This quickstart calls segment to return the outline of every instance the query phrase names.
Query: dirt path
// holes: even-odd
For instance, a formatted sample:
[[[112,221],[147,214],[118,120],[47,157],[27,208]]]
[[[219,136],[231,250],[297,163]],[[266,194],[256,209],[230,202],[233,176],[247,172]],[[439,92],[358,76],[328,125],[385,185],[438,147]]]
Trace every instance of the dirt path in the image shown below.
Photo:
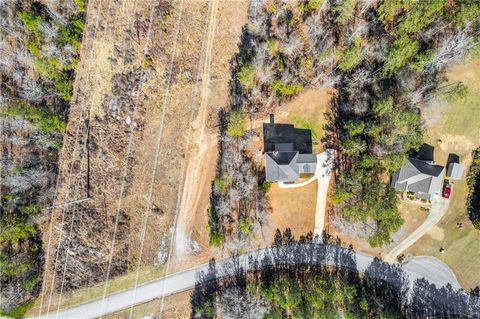
[[[182,260],[182,263],[188,262],[188,256],[192,253],[197,253],[196,260],[201,256],[197,255],[201,249],[203,257],[208,258],[211,253],[208,248],[208,237],[204,234],[206,218],[199,218],[202,213],[206,216],[206,208],[211,188],[210,184],[215,173],[217,150],[217,130],[211,130],[211,122],[217,122],[216,117],[220,105],[224,106],[229,96],[230,60],[237,50],[236,42],[239,38],[246,14],[247,2],[240,2],[233,4],[216,0],[211,2],[211,8],[209,14],[209,21],[205,43],[205,53],[201,77],[202,79],[198,111],[190,126],[187,148],[188,157],[181,189],[181,195],[179,199],[175,235],[173,260]],[[238,16],[233,23],[227,17],[234,15]],[[200,219],[203,225],[197,225]]]
[[[201,166],[204,161],[205,155],[210,141],[210,137],[205,135],[206,127],[208,102],[210,86],[213,43],[217,21],[218,0],[214,0],[211,5],[208,30],[206,43],[206,47],[202,77],[201,100],[197,116],[191,126],[192,132],[191,137],[194,139],[187,145],[191,149],[190,158],[186,167],[186,172],[183,191],[178,212],[175,233],[175,249],[177,254],[183,254],[189,249],[187,240],[190,236],[187,229],[187,225],[192,222],[193,216],[188,212],[195,212],[197,207],[200,190],[198,186],[205,184],[205,174],[201,174]]]

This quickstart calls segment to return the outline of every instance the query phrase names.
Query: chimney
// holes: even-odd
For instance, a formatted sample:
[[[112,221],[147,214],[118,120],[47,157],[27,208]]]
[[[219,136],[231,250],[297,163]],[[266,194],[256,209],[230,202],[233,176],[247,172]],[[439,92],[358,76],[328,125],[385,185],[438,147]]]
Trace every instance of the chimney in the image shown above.
[[[274,114],[271,114],[269,115],[270,119],[270,124],[274,124]]]

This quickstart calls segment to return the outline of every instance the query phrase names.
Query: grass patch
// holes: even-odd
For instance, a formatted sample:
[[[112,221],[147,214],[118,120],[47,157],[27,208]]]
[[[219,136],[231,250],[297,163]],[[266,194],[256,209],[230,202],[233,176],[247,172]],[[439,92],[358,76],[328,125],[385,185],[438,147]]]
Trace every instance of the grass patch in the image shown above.
[[[478,138],[480,135],[480,92],[473,92],[467,95],[464,99],[456,100],[451,103],[449,109],[444,116],[444,123],[443,128],[451,134],[460,135],[469,134],[467,135]]]
[[[0,310],[0,316],[3,316],[15,318],[23,318],[28,311],[34,306],[35,302],[33,299],[19,305],[12,309],[7,311],[3,310]]]
[[[319,144],[319,133],[321,132],[321,128],[318,123],[315,122],[307,118],[296,115],[292,117],[292,123],[297,127],[303,129],[307,129],[311,131],[312,141],[313,145],[315,145]]]

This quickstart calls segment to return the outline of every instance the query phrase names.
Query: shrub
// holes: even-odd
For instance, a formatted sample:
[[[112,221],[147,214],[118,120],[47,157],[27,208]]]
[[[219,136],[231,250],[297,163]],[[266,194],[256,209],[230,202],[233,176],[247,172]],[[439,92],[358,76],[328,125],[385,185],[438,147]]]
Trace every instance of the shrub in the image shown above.
[[[362,48],[359,46],[353,46],[355,47],[348,48],[344,50],[340,51],[339,55],[340,59],[338,66],[342,71],[348,72],[354,69],[359,63],[361,59],[362,52]]]
[[[23,282],[22,281],[22,285],[21,285],[23,289],[29,292],[33,291],[42,281],[42,280],[41,276],[37,274],[37,275],[32,276],[27,279]]]
[[[333,192],[330,196],[331,201],[335,204],[339,204],[343,203],[349,199],[353,197],[353,194],[346,190],[342,188],[335,188],[334,192]]]
[[[279,44],[277,39],[273,38],[269,38],[267,41],[267,48],[268,54],[272,57],[278,52],[279,48]]]
[[[325,1],[326,0],[309,0],[306,4],[305,8],[306,8],[307,11],[311,11],[319,9],[321,6]]]
[[[291,96],[297,94],[302,91],[304,87],[303,83],[299,83],[290,85],[284,85],[280,80],[276,80],[272,83],[271,87],[273,91],[282,96]]]
[[[224,236],[218,231],[214,231],[210,230],[209,243],[210,246],[215,247],[221,247],[223,243],[224,239]]]
[[[86,9],[85,4],[86,6],[85,0],[74,0],[74,2],[77,8],[77,12],[81,13],[85,12]]]
[[[31,236],[35,235],[36,231],[35,227],[28,223],[21,223],[8,227],[2,229],[0,233],[0,244],[3,244],[9,242],[14,246],[17,246],[21,240],[26,240]]]
[[[47,79],[52,80],[60,98],[68,102],[71,100],[73,87],[72,80],[69,74],[66,70],[62,70],[57,59],[53,58],[46,59],[38,58],[35,61],[35,65],[37,70],[41,76]]]
[[[40,30],[39,32],[39,27],[40,25],[44,20],[42,16],[31,13],[31,12],[24,11],[22,12],[17,12],[17,15],[25,27],[33,34],[35,41],[35,43],[40,44],[41,42],[42,36]]]
[[[214,183],[215,190],[220,194],[225,194],[226,190],[230,187],[232,180],[230,176],[226,176],[224,173],[221,174],[215,178]]]
[[[393,111],[393,100],[390,96],[388,98],[375,102],[373,108],[374,113],[379,117],[382,117],[389,114]]]
[[[251,223],[248,217],[242,217],[239,219],[238,226],[239,230],[243,233],[245,234],[249,234],[251,229]]]
[[[415,61],[410,65],[412,68],[418,72],[423,72],[427,64],[432,61],[432,60],[435,56],[436,52],[432,49],[433,50],[428,50],[416,55]]]
[[[410,58],[415,55],[418,50],[420,46],[418,40],[412,40],[406,36],[404,36],[399,38],[393,43],[392,48],[389,52],[386,58],[384,66],[383,65],[382,76],[385,78],[390,76],[394,73],[401,68],[406,65]]]
[[[366,150],[367,146],[366,141],[362,140],[363,139],[352,138],[348,138],[342,142],[342,147],[345,154],[350,155],[357,155],[361,153]]]
[[[248,88],[253,88],[255,86],[255,82],[256,68],[252,65],[248,64],[246,65],[242,65],[239,72],[238,77],[239,82],[241,83],[243,87]]]
[[[70,23],[67,25],[59,27],[59,42],[64,45],[68,44],[72,46],[77,50],[80,48],[81,42],[81,35],[84,28],[84,24],[83,20],[78,17],[74,16],[70,19]]]
[[[223,235],[220,231],[219,220],[218,214],[217,213],[213,207],[209,207],[208,211],[207,209],[209,219],[207,227],[209,231],[209,244],[210,246],[219,247],[221,246],[224,240],[224,236]]]
[[[42,205],[37,203],[33,203],[28,205],[23,206],[20,208],[20,212],[24,215],[29,216],[31,216],[36,213],[39,212],[42,206]]]
[[[152,57],[150,56],[145,56],[144,60],[143,61],[143,68],[148,68],[152,67],[154,63]]]
[[[68,102],[71,101],[72,97],[73,85],[72,81],[69,75],[64,73],[58,73],[54,80],[54,85],[58,92],[59,97]]]
[[[264,181],[261,185],[261,190],[265,193],[269,191],[272,185],[272,182],[266,181]]]
[[[356,0],[339,0],[341,1],[336,1],[336,4],[332,5],[332,9],[331,7],[332,12],[336,15],[336,17],[335,21],[341,25],[345,24],[349,21],[353,14],[356,4]]]
[[[307,0],[306,2],[302,2],[299,6],[300,12],[308,13],[319,9],[325,1],[326,0]]]
[[[15,104],[10,104],[0,110],[0,115],[15,117],[21,118],[26,120],[37,126],[41,130],[48,133],[56,131],[60,132],[64,132],[66,127],[66,123],[60,115],[56,115],[43,111],[28,104],[23,102],[19,102]]]
[[[359,135],[363,133],[366,127],[366,123],[360,120],[349,120],[344,124],[344,128],[348,133],[349,135],[353,137],[354,136]]]
[[[40,55],[41,50],[39,46],[35,41],[27,40],[26,39],[25,45],[28,51],[35,57],[39,57]]]
[[[247,123],[245,117],[241,111],[234,111],[229,114],[227,122],[227,133],[229,136],[236,137],[242,137],[245,133],[247,125]]]

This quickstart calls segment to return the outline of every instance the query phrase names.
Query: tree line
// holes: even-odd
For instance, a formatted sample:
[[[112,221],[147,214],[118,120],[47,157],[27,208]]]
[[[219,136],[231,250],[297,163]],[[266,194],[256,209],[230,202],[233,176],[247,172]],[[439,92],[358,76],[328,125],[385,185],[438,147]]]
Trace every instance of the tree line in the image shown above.
[[[79,53],[84,24],[86,5],[85,0],[64,1],[45,4],[38,1],[15,0],[11,1],[0,1],[0,66],[0,110],[2,139],[0,143],[1,150],[0,207],[0,283],[2,287],[0,294],[0,315],[4,316],[21,317],[32,307],[39,292],[42,279],[43,262],[42,239],[37,225],[37,221],[44,207],[51,204],[57,171],[58,151],[61,147],[62,135],[66,128],[66,119],[72,95],[72,86],[75,68],[79,61]]]
[[[467,177],[468,194],[467,199],[467,208],[470,219],[476,229],[480,230],[480,147],[474,151],[472,164],[469,170]]]

